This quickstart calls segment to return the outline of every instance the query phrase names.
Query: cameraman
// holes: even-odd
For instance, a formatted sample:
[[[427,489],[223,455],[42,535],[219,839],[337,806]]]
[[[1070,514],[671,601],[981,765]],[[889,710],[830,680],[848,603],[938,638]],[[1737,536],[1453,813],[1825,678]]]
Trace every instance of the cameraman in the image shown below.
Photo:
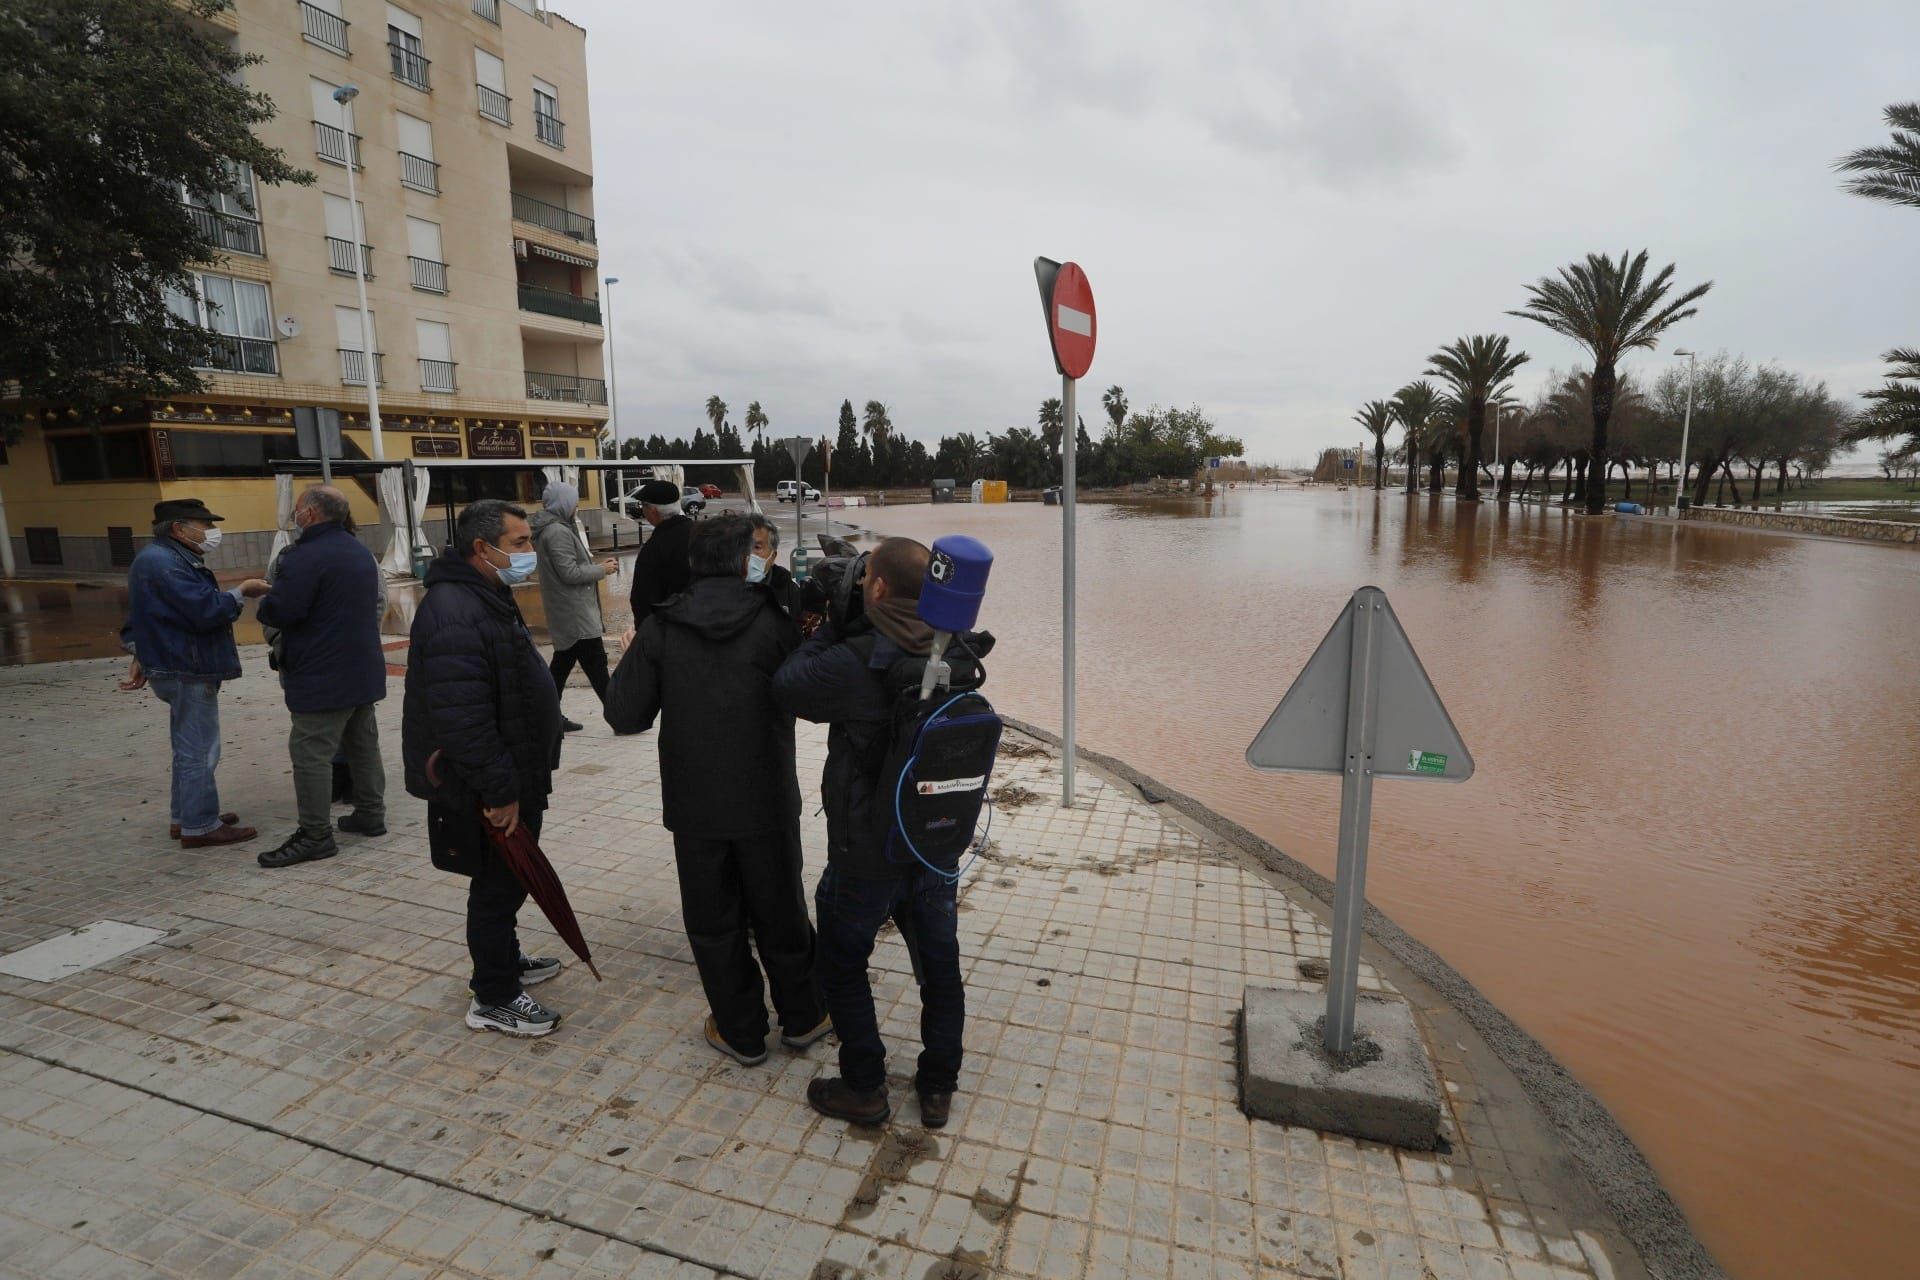
[[[928,547],[907,538],[889,538],[874,550],[857,585],[863,616],[851,617],[853,601],[839,606],[773,677],[774,696],[794,716],[831,725],[821,793],[827,817],[829,863],[816,892],[817,937],[816,972],[839,1043],[841,1077],[816,1079],[808,1085],[808,1101],[821,1115],[876,1126],[892,1116],[885,1084],[885,1057],[867,967],[879,929],[896,913],[916,936],[921,975],[922,1048],[914,1083],[926,1127],[944,1127],[962,1059],[964,996],[957,942],[956,887],[917,865],[902,866],[886,857],[887,798],[877,793],[890,735],[892,706],[884,678],[894,663],[930,653],[933,631],[917,615],[917,602],[930,560]]]

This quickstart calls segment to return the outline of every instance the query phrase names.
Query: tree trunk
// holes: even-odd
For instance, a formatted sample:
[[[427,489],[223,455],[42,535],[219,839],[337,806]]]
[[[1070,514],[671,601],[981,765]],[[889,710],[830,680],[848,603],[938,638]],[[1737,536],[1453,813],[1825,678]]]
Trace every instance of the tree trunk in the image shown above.
[[[1376,446],[1375,452],[1376,466],[1374,489],[1379,492],[1384,486],[1384,467],[1385,463],[1384,446],[1384,431],[1375,434]]]
[[[1630,467],[1623,461],[1621,466],[1624,484],[1624,500],[1631,501],[1632,499]]]
[[[1712,459],[1706,459],[1698,463],[1694,483],[1695,491],[1693,501],[1696,505],[1705,505],[1716,465]]]
[[[1573,502],[1578,505],[1588,504],[1592,477],[1590,459],[1580,458],[1574,461],[1575,471]]]
[[[1497,486],[1496,493],[1497,499],[1505,502],[1511,495],[1511,487],[1512,471],[1515,464],[1513,459],[1509,456],[1502,464],[1501,478]]]
[[[1468,405],[1468,425],[1467,456],[1463,461],[1460,492],[1461,500],[1476,502],[1480,500],[1479,483],[1479,472],[1482,456],[1482,447],[1486,416],[1486,404],[1484,398],[1472,397]]]
[[[1418,491],[1419,462],[1420,456],[1417,439],[1409,433],[1406,443],[1406,458],[1407,470],[1406,493],[1411,496]]]
[[[1523,484],[1521,492],[1522,497],[1525,498],[1530,492],[1531,482],[1536,468],[1530,461],[1527,465],[1526,475]]]
[[[1775,491],[1777,496],[1785,493],[1788,481],[1788,468],[1789,464],[1787,458],[1783,458],[1778,461],[1778,478]]]
[[[1597,359],[1591,380],[1593,428],[1589,459],[1598,462],[1608,457],[1608,429],[1614,406],[1616,387],[1616,371],[1612,359]],[[1586,510],[1590,515],[1603,512],[1605,501],[1604,471],[1599,485],[1590,484],[1586,496]]]
[[[1434,494],[1438,494],[1442,492],[1444,481],[1445,452],[1437,449],[1430,454],[1430,468],[1429,491]]]
[[[1737,479],[1735,475],[1730,461],[1723,465],[1723,470],[1727,483],[1731,490],[1733,505],[1737,507],[1742,503]]]

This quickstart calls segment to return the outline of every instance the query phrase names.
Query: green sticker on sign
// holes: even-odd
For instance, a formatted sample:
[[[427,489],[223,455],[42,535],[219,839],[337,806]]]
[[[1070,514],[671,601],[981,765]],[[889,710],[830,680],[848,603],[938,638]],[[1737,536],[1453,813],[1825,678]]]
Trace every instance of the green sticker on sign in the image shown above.
[[[1440,775],[1445,773],[1448,757],[1444,754],[1414,750],[1409,752],[1408,769],[1413,772],[1423,774]]]

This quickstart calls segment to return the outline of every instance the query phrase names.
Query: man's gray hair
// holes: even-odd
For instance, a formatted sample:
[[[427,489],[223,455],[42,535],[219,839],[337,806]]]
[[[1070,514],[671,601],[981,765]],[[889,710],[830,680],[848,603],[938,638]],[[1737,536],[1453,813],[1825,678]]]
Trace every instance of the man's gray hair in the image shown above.
[[[336,522],[351,530],[353,526],[351,506],[345,496],[335,489],[322,485],[314,485],[302,491],[295,502],[295,510],[309,507],[318,509],[323,520]]]
[[[174,527],[181,521],[171,520],[162,520],[153,522],[152,531],[154,538],[165,538],[173,536]]]
[[[762,513],[758,512],[749,512],[746,517],[753,529],[763,529],[767,531],[772,549],[777,551],[780,544],[780,536],[779,529],[772,520]]]
[[[469,504],[460,514],[455,525],[454,543],[457,554],[464,557],[471,555],[474,541],[481,540],[496,547],[505,530],[505,522],[508,516],[526,520],[526,512],[520,507],[500,499],[482,499]]]

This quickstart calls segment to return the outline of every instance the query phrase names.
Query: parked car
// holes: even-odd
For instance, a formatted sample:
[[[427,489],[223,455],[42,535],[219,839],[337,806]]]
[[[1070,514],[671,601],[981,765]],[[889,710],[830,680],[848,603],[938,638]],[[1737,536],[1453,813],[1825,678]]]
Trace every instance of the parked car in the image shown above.
[[[609,506],[621,515],[636,521],[641,520],[641,504],[637,496],[642,485],[636,484],[610,502]],[[703,491],[706,485],[700,489],[688,488],[682,491],[682,508],[688,515],[697,515],[704,511],[707,498]]]
[[[716,500],[722,497],[723,493],[718,485],[710,483],[704,483],[698,486],[699,493],[707,500]]]
[[[781,480],[776,484],[776,499],[781,502],[797,501],[806,502],[818,502],[821,497],[820,491],[810,485],[803,485],[797,480]]]

